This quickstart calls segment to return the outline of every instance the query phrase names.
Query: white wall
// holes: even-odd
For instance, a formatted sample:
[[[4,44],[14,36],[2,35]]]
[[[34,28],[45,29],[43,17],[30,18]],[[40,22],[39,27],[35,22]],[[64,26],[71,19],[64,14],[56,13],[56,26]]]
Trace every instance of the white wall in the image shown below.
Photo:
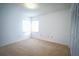
[[[40,16],[33,19],[40,21],[38,22],[40,22],[39,25],[39,33],[34,34],[34,37],[39,38],[44,38],[42,39],[46,40],[59,43],[67,45],[70,45],[70,26],[71,22],[70,15],[70,10],[69,9],[67,10],[63,10],[55,12],[50,13],[46,15]],[[49,40],[48,36],[49,37],[52,36]]]
[[[25,15],[26,12],[23,10],[21,10],[23,9],[19,7],[15,4],[0,4],[0,46],[5,46],[3,45],[9,44],[20,40],[24,40],[21,38],[23,37],[22,26],[22,20],[27,19],[27,17]]]
[[[54,43],[54,41],[58,43],[69,45],[70,39],[70,20],[71,22],[70,17],[70,10],[68,9],[64,10],[58,11],[57,12],[53,12],[43,16],[38,16],[40,17],[33,18],[33,20],[39,20],[40,24],[39,25],[39,33],[33,33],[35,37],[36,37],[39,38],[37,37],[47,38],[51,36],[53,36],[53,37],[49,39],[44,39],[46,40],[53,41]],[[22,20],[27,19],[26,14],[25,16],[26,12],[26,11],[20,7],[19,7],[15,4],[0,4],[0,9],[1,7],[0,12],[0,29],[1,27],[0,32],[0,46],[2,46],[8,44],[12,42],[14,42],[21,39],[18,38],[20,38],[23,36],[22,29]]]

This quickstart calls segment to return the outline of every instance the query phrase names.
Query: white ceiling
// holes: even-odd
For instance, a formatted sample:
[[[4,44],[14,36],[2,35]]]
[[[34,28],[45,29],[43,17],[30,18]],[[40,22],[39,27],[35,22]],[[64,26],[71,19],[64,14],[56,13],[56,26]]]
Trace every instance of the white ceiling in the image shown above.
[[[33,17],[43,15],[48,13],[55,12],[68,9],[71,7],[71,4],[67,3],[40,3],[39,2],[38,7],[37,9],[29,9],[25,7],[22,8],[24,8],[26,12],[26,16],[31,17]],[[22,6],[23,6],[23,5],[22,4]]]
[[[7,4],[2,4],[4,5],[8,8],[5,10],[12,8],[13,11],[15,9],[19,12],[19,10],[22,14],[23,13],[28,17],[35,17],[46,14],[53,12],[55,12],[68,9],[71,7],[71,3],[38,3],[38,8],[36,9],[29,9],[25,7],[23,3],[5,3]],[[1,3],[0,5],[1,7]],[[13,9],[13,8],[14,8],[14,9]]]

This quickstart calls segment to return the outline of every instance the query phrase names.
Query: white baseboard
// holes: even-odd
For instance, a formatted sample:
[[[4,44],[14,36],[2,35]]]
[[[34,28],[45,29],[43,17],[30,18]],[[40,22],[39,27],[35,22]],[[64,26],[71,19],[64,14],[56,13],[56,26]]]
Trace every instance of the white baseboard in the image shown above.
[[[57,40],[53,38],[43,37],[34,37],[34,38],[47,41],[52,42],[54,42],[62,45],[66,45],[69,46],[67,44]]]
[[[0,47],[2,47],[13,43],[18,42],[22,40],[29,39],[29,35],[28,38],[26,35],[25,37],[21,37],[16,39],[17,40],[11,40],[10,42],[6,42],[2,44],[0,44]]]

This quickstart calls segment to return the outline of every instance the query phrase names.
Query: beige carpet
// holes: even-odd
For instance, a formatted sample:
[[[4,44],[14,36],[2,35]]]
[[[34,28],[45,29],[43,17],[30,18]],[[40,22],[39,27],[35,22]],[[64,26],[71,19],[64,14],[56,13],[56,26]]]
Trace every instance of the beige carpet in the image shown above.
[[[65,56],[70,55],[70,52],[68,47],[67,46],[55,43],[53,43],[41,40],[35,39],[28,39],[15,43],[11,44],[0,48],[0,56]]]

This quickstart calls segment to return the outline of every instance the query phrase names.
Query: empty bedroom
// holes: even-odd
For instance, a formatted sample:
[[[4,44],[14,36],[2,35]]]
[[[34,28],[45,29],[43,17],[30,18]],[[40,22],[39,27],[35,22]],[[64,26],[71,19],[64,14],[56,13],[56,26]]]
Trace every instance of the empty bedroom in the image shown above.
[[[79,22],[78,24],[79,20],[79,4],[77,3],[0,3],[0,56],[78,56],[79,54],[79,50],[78,52],[79,48],[78,44],[79,38]]]

